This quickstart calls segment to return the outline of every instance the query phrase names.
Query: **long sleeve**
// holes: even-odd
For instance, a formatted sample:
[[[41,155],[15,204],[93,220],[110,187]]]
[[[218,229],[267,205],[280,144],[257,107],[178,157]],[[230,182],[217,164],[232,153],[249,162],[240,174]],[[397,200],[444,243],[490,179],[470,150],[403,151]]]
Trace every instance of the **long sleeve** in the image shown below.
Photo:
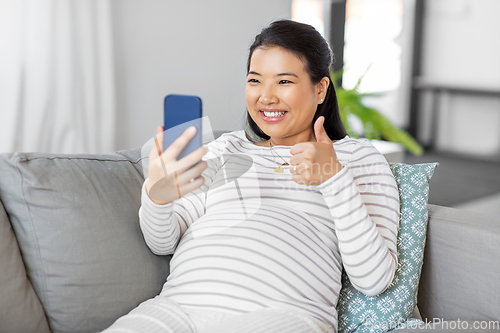
[[[209,150],[202,159],[207,161],[208,167],[202,174],[205,179],[204,185],[194,191],[171,203],[163,205],[159,205],[153,202],[146,192],[146,179],[142,186],[141,199],[141,205],[139,212],[140,227],[146,242],[146,243],[153,253],[160,255],[165,255],[174,253],[179,240],[190,225],[205,213],[206,193],[220,165],[218,142],[215,141],[208,145]]]
[[[399,224],[399,197],[396,183],[385,158],[371,144],[368,140],[358,140],[349,159],[340,172],[319,186],[333,218],[340,251],[344,267],[351,281],[356,288],[365,294],[371,296],[381,293],[389,286],[394,276],[397,265],[397,236]]]

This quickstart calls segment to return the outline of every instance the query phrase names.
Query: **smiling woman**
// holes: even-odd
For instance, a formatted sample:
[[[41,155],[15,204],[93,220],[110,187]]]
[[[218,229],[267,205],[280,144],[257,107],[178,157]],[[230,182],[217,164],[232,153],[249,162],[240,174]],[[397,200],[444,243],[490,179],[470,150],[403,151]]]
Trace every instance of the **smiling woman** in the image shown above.
[[[148,176],[142,188],[140,224],[147,246],[158,255],[174,254],[170,263],[170,274],[159,296],[143,303],[129,314],[117,320],[108,332],[190,332],[245,333],[284,332],[337,332],[338,322],[336,307],[340,291],[343,266],[356,289],[368,295],[378,295],[391,284],[397,265],[396,237],[398,232],[399,197],[396,184],[386,160],[367,140],[352,139],[346,136],[340,119],[335,92],[329,74],[332,57],[328,44],[315,29],[308,25],[291,21],[276,21],[262,31],[250,48],[245,92],[248,112],[249,132],[239,131],[224,134],[213,142],[178,160],[177,155],[194,135],[194,131],[186,131],[164,151],[150,150]],[[148,190],[159,181],[171,201],[163,202]],[[157,140],[163,143],[163,130],[160,126],[157,132]],[[251,133],[258,139],[249,140]]]

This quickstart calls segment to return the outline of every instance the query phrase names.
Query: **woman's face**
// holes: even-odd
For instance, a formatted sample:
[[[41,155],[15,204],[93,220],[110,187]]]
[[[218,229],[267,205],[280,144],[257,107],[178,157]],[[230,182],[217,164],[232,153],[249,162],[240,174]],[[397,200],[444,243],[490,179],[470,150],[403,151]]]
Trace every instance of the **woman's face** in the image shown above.
[[[329,82],[328,78],[324,78],[317,84],[313,84],[305,68],[305,63],[291,52],[280,47],[273,47],[269,48],[258,48],[252,53],[245,91],[248,112],[254,121],[262,131],[271,137],[273,144],[291,146],[299,142],[314,141],[312,122],[318,104],[322,103],[321,99],[324,99]]]

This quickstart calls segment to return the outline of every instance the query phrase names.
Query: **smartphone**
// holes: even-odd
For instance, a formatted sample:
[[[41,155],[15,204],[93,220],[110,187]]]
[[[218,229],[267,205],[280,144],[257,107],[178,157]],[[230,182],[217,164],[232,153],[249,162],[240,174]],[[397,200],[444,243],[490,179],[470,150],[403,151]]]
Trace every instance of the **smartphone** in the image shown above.
[[[170,94],[165,97],[164,102],[164,149],[168,148],[188,127],[193,126],[197,128],[197,132],[195,136],[181,152],[178,156],[178,160],[199,148],[202,144],[202,130],[201,125],[202,119],[202,102],[200,98],[196,96],[180,95]]]

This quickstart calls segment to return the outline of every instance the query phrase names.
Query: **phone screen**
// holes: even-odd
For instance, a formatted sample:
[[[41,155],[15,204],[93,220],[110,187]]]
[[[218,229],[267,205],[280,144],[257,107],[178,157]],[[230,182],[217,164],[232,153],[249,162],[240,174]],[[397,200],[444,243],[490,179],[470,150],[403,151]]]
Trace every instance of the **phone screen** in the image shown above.
[[[188,127],[193,126],[197,127],[197,132],[195,136],[181,152],[176,159],[179,159],[187,155],[200,147],[202,143],[202,130],[201,126],[202,110],[202,102],[200,98],[196,96],[180,95],[167,95],[164,100],[164,149],[168,148]]]

